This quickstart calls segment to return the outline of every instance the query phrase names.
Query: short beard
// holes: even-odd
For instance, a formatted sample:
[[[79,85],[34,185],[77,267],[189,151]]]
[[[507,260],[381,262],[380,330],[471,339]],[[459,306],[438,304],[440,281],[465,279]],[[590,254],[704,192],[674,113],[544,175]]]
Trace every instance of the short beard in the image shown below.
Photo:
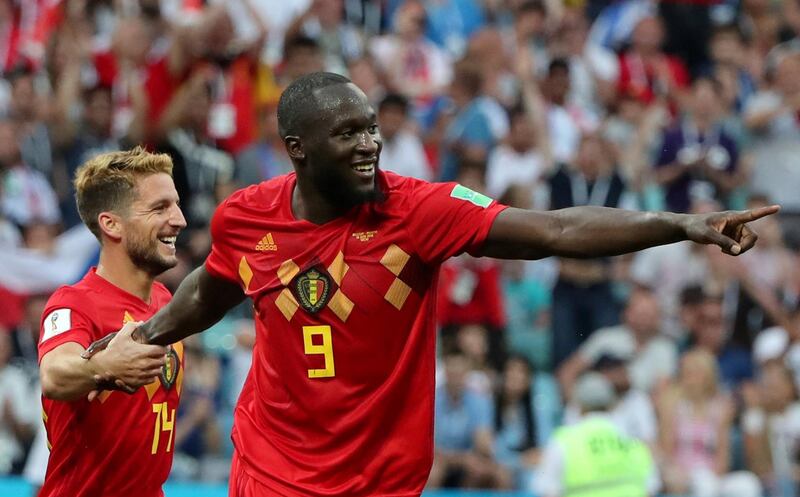
[[[167,261],[158,254],[157,248],[145,243],[141,243],[137,240],[133,240],[127,243],[126,250],[128,256],[136,267],[155,277],[172,268],[177,265],[177,260],[173,261]]]
[[[376,163],[372,190],[367,192],[362,192],[355,189],[351,189],[345,179],[334,171],[326,168],[322,168],[319,174],[313,175],[311,178],[315,188],[324,198],[328,203],[343,210],[347,210],[358,205],[370,202],[379,201],[383,200],[383,194],[378,185],[378,178],[380,170]]]

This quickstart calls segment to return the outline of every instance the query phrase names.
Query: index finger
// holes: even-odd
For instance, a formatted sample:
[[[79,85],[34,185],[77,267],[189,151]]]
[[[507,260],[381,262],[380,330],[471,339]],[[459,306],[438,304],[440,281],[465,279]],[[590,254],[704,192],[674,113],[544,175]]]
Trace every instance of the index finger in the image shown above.
[[[776,213],[780,211],[780,205],[772,205],[740,212],[734,216],[734,221],[744,223],[756,220]]]

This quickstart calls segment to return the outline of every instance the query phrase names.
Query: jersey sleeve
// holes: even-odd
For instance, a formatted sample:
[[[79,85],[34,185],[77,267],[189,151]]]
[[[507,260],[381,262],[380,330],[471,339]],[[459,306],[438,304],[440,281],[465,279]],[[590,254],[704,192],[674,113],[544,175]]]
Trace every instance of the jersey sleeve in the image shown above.
[[[408,199],[409,205],[408,227],[409,237],[415,245],[419,257],[427,263],[440,263],[453,256],[466,252],[473,253],[482,246],[497,215],[507,207],[486,196],[455,183],[426,183],[421,181],[416,183]]]
[[[215,277],[225,279],[240,285],[237,268],[233,261],[234,248],[231,244],[232,234],[232,225],[230,213],[230,205],[227,200],[218,207],[213,216],[211,222],[210,227],[212,242],[211,250],[205,262],[205,267],[208,273]]]
[[[50,299],[43,313],[40,329],[40,339],[38,347],[39,361],[49,352],[61,345],[68,342],[75,342],[86,348],[94,341],[94,337],[92,321],[80,309],[80,296],[66,294],[62,292],[57,292]],[[85,301],[82,305],[86,305]]]

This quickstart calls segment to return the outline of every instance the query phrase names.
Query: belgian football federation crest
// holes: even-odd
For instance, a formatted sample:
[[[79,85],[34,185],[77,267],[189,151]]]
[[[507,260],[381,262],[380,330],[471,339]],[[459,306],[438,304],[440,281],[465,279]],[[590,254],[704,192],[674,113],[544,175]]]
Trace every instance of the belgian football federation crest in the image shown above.
[[[160,376],[161,383],[165,389],[169,390],[174,384],[177,377],[180,364],[178,355],[174,347],[170,346],[166,359],[165,364],[162,369]]]
[[[302,273],[297,275],[291,283],[293,293],[301,307],[310,313],[316,313],[322,309],[328,302],[334,292],[332,279],[328,273],[322,267],[313,267]]]

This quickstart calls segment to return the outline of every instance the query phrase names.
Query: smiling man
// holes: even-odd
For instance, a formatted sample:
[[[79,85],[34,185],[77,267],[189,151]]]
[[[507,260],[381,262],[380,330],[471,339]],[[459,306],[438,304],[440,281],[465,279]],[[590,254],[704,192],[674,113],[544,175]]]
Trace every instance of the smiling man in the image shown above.
[[[172,463],[172,443],[183,372],[183,355],[180,343],[167,347],[137,343],[131,336],[137,322],[148,318],[169,301],[170,292],[153,278],[176,264],[175,237],[186,224],[178,203],[178,196],[172,180],[172,162],[168,156],[150,154],[139,148],[130,151],[101,154],[78,168],[74,182],[80,217],[101,243],[100,261],[79,283],[59,289],[50,297],[43,315],[39,347],[40,372],[43,394],[43,415],[51,452],[40,497],[73,496],[160,497]],[[87,346],[123,326],[104,350],[87,360],[81,357]],[[103,378],[115,378],[134,392],[130,395],[102,388],[113,388]]]
[[[235,450],[230,482],[231,497],[289,496],[294,497],[417,497],[422,491],[432,464],[434,390],[436,281],[441,262],[465,251],[477,256],[533,259],[552,255],[584,257],[613,255],[686,239],[720,245],[727,253],[742,253],[755,243],[755,236],[744,223],[777,211],[775,206],[754,211],[693,216],[581,207],[543,213],[510,208],[455,183],[434,184],[381,171],[378,162],[382,145],[374,111],[363,92],[343,76],[314,72],[295,81],[281,95],[278,112],[279,129],[296,172],[242,189],[219,206],[211,225],[213,248],[205,264],[187,277],[170,303],[136,331],[148,343],[168,344],[206,329],[247,296],[255,303],[257,334],[252,367],[236,408],[233,438]]]

